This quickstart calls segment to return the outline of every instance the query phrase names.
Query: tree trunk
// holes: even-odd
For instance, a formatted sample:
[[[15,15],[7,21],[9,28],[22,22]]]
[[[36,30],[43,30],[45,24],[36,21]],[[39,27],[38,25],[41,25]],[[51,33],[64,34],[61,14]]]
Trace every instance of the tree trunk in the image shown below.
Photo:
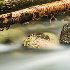
[[[2,14],[14,11],[24,8],[31,6],[32,6],[45,3],[53,1],[56,1],[54,0],[3,0],[5,1],[0,1],[0,14]]]
[[[44,4],[40,5],[33,6],[28,8],[17,11],[5,14],[0,15],[0,25],[3,29],[5,27],[9,28],[9,26],[16,23],[20,23],[21,24],[30,20],[38,18],[43,16],[47,16],[53,14],[59,13],[60,12],[64,12],[68,10],[70,10],[70,1],[68,0],[69,1],[64,0],[66,1],[58,1]]]

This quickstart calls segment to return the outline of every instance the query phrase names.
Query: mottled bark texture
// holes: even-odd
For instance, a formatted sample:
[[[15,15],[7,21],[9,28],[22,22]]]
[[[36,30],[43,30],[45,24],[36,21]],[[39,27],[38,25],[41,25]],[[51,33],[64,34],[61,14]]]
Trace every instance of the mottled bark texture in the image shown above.
[[[45,3],[53,1],[56,1],[54,0],[5,0],[3,1],[4,0],[0,1],[0,14],[2,14],[14,11],[24,8],[31,6],[32,6]]]
[[[10,25],[17,23],[20,23],[21,24],[30,20],[38,18],[44,16],[52,15],[53,13],[53,15],[57,13],[62,12],[69,11],[70,9],[70,1],[68,0],[69,1],[63,0],[65,1],[58,1],[44,4],[40,5],[33,6],[28,8],[17,11],[5,14],[0,15],[0,28],[2,28],[2,31],[5,26],[7,29],[11,26]]]

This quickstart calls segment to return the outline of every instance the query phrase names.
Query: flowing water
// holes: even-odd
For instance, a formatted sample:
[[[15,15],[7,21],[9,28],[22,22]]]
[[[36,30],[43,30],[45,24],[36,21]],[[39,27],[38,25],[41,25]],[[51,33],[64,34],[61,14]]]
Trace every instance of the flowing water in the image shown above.
[[[0,44],[0,70],[70,70],[70,48],[65,45],[66,46],[59,45],[58,47],[60,48],[56,49],[44,50],[28,49],[24,49],[21,44],[22,44],[23,40],[29,35],[33,33],[44,32],[50,32],[55,34],[58,38],[60,37],[60,33],[62,28],[64,24],[70,23],[70,18],[67,14],[65,15],[57,15],[57,19],[58,19],[57,21],[53,21],[52,24],[49,25],[49,19],[47,18],[48,19],[44,18],[41,18],[37,21],[30,21],[31,24],[29,25],[22,26],[18,24],[16,25],[10,26],[12,27],[8,30],[15,29],[12,31],[17,30],[17,31],[19,30],[23,32],[22,36],[21,34],[22,37],[18,39],[17,38],[17,42],[15,39],[15,42],[10,44]],[[62,20],[66,19],[65,20],[65,21]]]

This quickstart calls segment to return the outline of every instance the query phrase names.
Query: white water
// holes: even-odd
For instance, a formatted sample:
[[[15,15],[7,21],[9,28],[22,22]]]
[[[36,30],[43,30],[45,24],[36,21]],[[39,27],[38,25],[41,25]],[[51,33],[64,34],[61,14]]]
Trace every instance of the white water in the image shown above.
[[[28,49],[30,50],[22,48],[21,44],[21,40],[20,43],[18,40],[18,42],[10,44],[11,45],[0,44],[0,70],[70,70],[70,48],[67,48],[67,46],[65,47],[60,45],[59,48],[56,48],[58,46],[54,46],[56,47],[52,49],[43,51],[41,50],[36,50]],[[46,31],[54,33],[59,37],[59,34],[61,30],[60,26],[61,27],[65,24],[69,22],[64,22],[56,21],[56,22],[52,24],[51,24],[49,27],[48,22],[39,22],[43,24],[34,25],[33,23],[34,26],[30,27],[32,26],[28,25],[27,28],[25,26],[22,30],[26,31],[28,34],[29,32],[32,33],[30,32],[31,30],[33,34],[35,29],[37,30],[35,32],[39,31],[38,32],[42,31],[42,32]],[[36,23],[38,23],[37,21]]]
[[[8,45],[0,44],[0,53],[3,52],[5,52],[15,50],[20,48],[21,44],[16,44]]]
[[[48,51],[44,52],[39,52],[35,53],[35,51],[31,51],[31,49],[29,52],[29,50],[25,52],[26,51],[21,52],[19,51],[17,52],[18,51],[12,52],[7,54],[7,53],[2,54],[4,55],[0,55],[1,56],[0,59],[0,70],[63,70],[61,69],[65,70],[69,70],[70,68],[69,64],[70,66],[70,49],[68,48],[64,48],[66,49],[63,49],[55,51],[47,52]]]

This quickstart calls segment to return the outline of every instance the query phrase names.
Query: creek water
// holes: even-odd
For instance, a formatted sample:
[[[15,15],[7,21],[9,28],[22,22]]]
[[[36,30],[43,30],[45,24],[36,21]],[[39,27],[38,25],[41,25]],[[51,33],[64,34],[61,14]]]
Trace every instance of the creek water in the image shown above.
[[[11,29],[15,29],[23,31],[24,35],[25,34],[22,38],[18,39],[16,40],[18,41],[14,41],[16,42],[8,45],[9,44],[0,44],[0,70],[70,70],[70,54],[69,56],[70,52],[70,48],[65,45],[66,46],[61,45],[57,46],[59,47],[58,49],[42,50],[29,49],[25,49],[22,47],[22,43],[25,38],[29,35],[33,33],[44,32],[50,32],[56,35],[58,38],[59,39],[61,31],[62,28],[64,24],[70,23],[70,16],[66,14],[67,15],[57,15],[57,19],[58,19],[57,21],[53,21],[52,24],[49,24],[49,19],[47,18],[41,18],[37,21],[30,21],[31,24],[23,26],[19,25],[19,24],[11,26],[10,30]],[[65,18],[65,22],[64,20]]]

